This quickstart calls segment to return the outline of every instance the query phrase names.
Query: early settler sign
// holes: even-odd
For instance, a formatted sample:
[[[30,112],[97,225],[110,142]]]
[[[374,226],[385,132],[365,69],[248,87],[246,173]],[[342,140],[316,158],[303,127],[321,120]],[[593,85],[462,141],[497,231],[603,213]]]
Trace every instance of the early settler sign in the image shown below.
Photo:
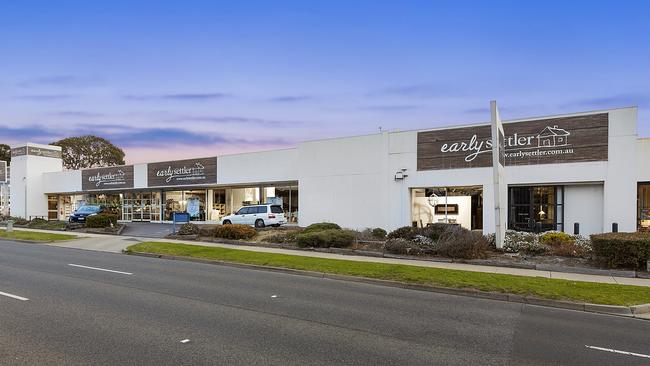
[[[23,146],[11,149],[11,156],[14,157],[28,155],[44,157],[53,158],[62,158],[62,154],[61,150],[44,148],[31,146]]]
[[[120,166],[97,168],[82,170],[82,190],[85,191],[111,189],[134,188],[134,168],[131,164],[127,166]]]
[[[148,164],[148,187],[206,184],[213,184],[217,182],[217,157],[205,158],[153,163]]]
[[[553,118],[504,124],[504,155],[505,165],[528,165],[596,161],[606,161],[608,157],[608,113],[602,113],[578,116]],[[419,132],[417,146],[417,170],[428,170],[485,167],[492,167],[492,138],[490,125]]]
[[[0,183],[7,183],[8,178],[7,163],[6,161],[0,161]]]

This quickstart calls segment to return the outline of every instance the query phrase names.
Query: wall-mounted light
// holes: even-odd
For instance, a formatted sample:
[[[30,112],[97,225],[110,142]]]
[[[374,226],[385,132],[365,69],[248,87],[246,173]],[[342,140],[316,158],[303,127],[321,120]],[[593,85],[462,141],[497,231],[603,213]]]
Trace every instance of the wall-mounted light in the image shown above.
[[[401,170],[395,173],[394,179],[397,181],[405,179],[405,178],[409,176],[406,173],[407,169],[406,168],[402,168]]]

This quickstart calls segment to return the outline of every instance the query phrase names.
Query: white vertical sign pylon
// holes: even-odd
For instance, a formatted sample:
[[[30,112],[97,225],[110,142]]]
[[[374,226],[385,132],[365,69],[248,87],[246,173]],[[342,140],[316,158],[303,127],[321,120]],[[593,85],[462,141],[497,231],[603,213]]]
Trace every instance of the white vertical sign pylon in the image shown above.
[[[505,136],[496,101],[490,101],[491,119],[492,147],[494,197],[495,231],[495,242],[497,248],[502,248],[504,243],[507,223],[507,191],[508,187],[505,175]]]

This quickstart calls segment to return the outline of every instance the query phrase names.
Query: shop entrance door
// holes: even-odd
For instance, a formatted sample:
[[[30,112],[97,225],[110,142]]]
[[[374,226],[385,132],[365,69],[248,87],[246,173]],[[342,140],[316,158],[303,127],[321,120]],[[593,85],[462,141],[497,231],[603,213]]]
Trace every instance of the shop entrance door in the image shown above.
[[[141,222],[146,221],[151,221],[151,206],[152,196],[151,192],[144,192],[142,193],[136,193],[133,202],[133,221],[137,221]]]

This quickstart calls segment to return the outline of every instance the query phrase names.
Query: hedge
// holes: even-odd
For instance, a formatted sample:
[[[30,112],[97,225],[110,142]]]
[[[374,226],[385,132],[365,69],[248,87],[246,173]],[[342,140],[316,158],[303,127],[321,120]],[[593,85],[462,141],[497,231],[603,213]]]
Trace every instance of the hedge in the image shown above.
[[[89,216],[86,219],[86,227],[91,228],[104,228],[113,226],[117,224],[118,216],[111,214],[97,214],[99,215]]]
[[[650,259],[650,233],[607,233],[591,235],[594,258],[598,263],[605,265],[611,268],[624,268],[641,269],[646,267],[647,260]]]
[[[214,230],[214,236],[218,238],[231,239],[235,240],[248,239],[253,238],[257,233],[255,229],[247,225],[233,224],[227,225],[221,225],[217,226]]]
[[[356,239],[356,235],[348,230],[334,229],[327,229],[327,230],[307,232],[304,231],[296,236],[296,242],[299,247],[346,247],[351,245]]]
[[[341,228],[338,224],[326,222],[321,222],[323,223],[315,223],[310,225],[303,230],[303,233],[309,233],[327,230],[336,229],[340,230]]]

